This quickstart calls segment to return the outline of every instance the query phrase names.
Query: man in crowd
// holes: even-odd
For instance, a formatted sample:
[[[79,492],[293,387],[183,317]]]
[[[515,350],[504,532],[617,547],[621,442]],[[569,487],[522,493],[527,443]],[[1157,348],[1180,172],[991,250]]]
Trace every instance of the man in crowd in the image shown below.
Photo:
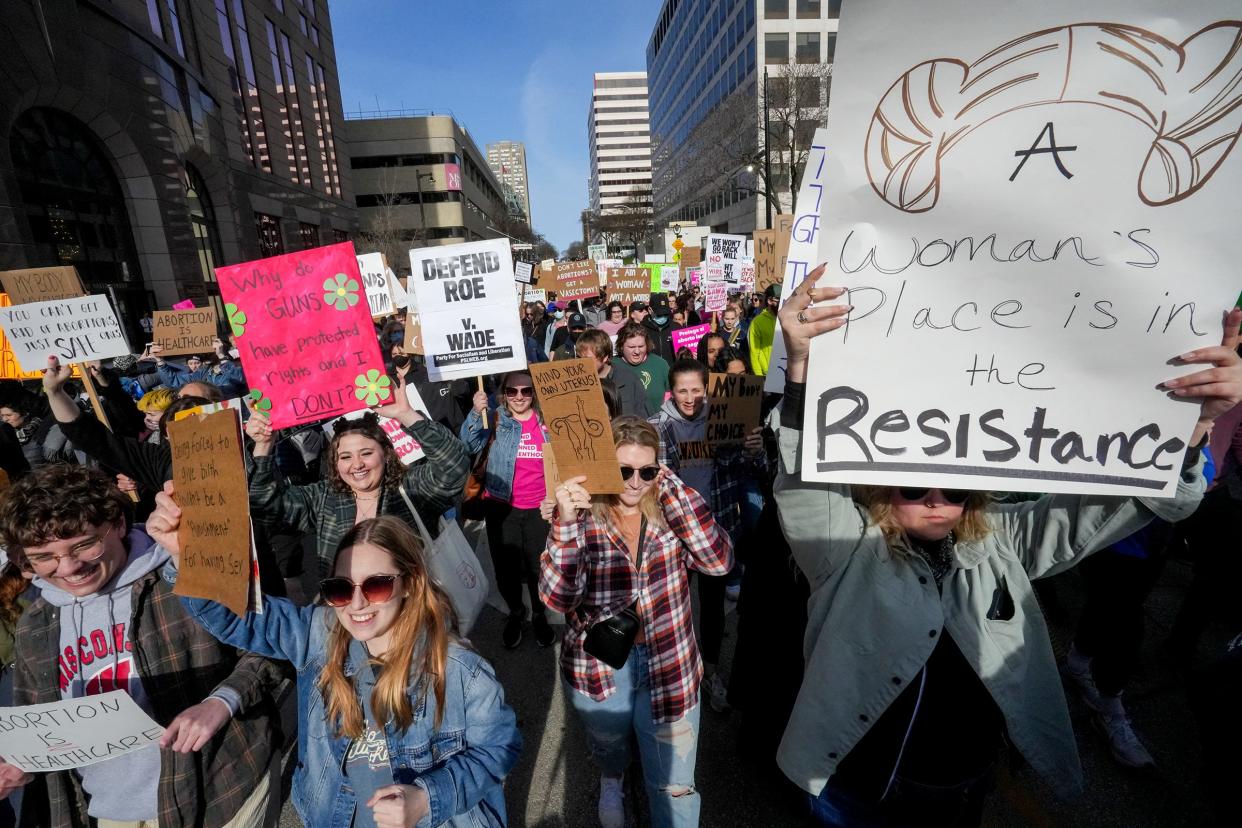
[[[672,344],[671,337],[671,332],[683,326],[674,323],[672,313],[667,294],[653,294],[651,303],[650,314],[642,323],[649,333],[654,344],[653,353],[660,355],[669,365],[676,359]]]
[[[628,323],[619,330],[617,341],[617,350],[621,355],[625,365],[636,373],[645,391],[648,410],[653,412],[659,409],[665,398],[668,379],[668,363],[662,357],[650,352],[650,333],[642,324]]]
[[[631,415],[647,418],[651,412],[647,402],[646,391],[638,374],[623,360],[615,364],[612,355],[613,350],[611,340],[603,330],[590,329],[581,334],[576,343],[576,355],[580,358],[590,358],[594,360],[598,376],[603,384],[609,387],[622,415]]]
[[[766,308],[751,320],[748,335],[748,345],[751,369],[756,375],[767,376],[775,334],[777,317],[782,289],[779,284],[768,285],[764,292]]]
[[[553,360],[560,359],[571,359],[575,357],[575,344],[580,336],[587,328],[588,324],[584,314],[577,312],[569,313],[565,336],[561,337],[559,333],[554,339],[552,352],[549,357]]]
[[[719,332],[724,339],[727,346],[735,350],[747,365],[750,366],[748,335],[740,320],[740,313],[736,305],[729,303],[721,314],[721,324]]]

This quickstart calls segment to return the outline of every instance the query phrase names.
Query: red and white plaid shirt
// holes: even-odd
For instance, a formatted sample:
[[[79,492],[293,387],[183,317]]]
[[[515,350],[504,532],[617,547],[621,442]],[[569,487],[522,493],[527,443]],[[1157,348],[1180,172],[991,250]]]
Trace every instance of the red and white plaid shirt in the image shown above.
[[[619,614],[637,600],[648,654],[654,719],[658,724],[677,720],[696,704],[703,668],[692,627],[689,582],[689,568],[714,576],[727,575],[733,564],[733,545],[727,533],[718,529],[706,500],[671,474],[660,484],[660,504],[668,528],[647,524],[643,538],[642,573],[637,572],[619,529],[597,523],[589,511],[580,512],[576,521],[564,526],[555,514],[541,563],[540,594],[547,607],[566,614],[568,625],[561,652],[562,673],[570,686],[599,702],[616,692],[612,668],[584,652],[583,643],[588,629],[597,622]]]

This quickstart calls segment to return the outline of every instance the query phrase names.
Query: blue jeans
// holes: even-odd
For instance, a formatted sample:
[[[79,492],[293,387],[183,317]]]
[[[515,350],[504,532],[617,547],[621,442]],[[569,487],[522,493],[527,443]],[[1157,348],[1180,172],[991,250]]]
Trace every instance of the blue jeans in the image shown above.
[[[808,795],[811,813],[815,824],[837,828],[902,828],[933,825],[942,828],[975,828],[980,825],[987,795],[992,789],[994,768],[990,768],[979,777],[959,785],[941,787],[924,785],[896,777],[882,803],[875,803],[859,798],[829,781],[818,797]]]
[[[584,724],[592,756],[606,777],[620,778],[631,762],[630,743],[631,732],[637,737],[652,821],[654,828],[690,828],[699,824],[700,798],[694,786],[700,707],[698,703],[677,721],[660,724],[653,722],[647,648],[641,644],[635,646],[623,668],[613,671],[616,690],[607,700],[597,702],[566,685],[568,698]]]

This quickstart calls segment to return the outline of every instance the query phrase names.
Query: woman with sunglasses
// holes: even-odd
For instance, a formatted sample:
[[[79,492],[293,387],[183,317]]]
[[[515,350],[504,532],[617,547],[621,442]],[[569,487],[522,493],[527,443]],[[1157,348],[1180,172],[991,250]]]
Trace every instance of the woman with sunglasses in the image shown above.
[[[552,528],[541,563],[540,593],[549,608],[565,613],[568,625],[562,641],[561,666],[570,701],[586,728],[591,751],[602,772],[598,813],[602,828],[622,828],[625,824],[622,777],[630,761],[630,739],[637,737],[653,826],[698,826],[700,802],[694,784],[699,722],[699,686],[704,672],[691,621],[689,569],[713,576],[725,575],[733,564],[733,548],[728,534],[718,529],[705,499],[656,462],[661,440],[654,427],[638,417],[614,419],[612,430],[624,488],[622,494],[592,496],[582,487],[585,477],[573,477],[557,486]],[[637,633],[622,667],[614,668],[587,652],[591,628],[625,616],[636,619]]]
[[[390,515],[355,524],[342,538],[332,571],[320,584],[320,603],[301,608],[284,599],[264,597],[263,612],[238,616],[221,604],[204,599],[181,598],[189,614],[218,640],[246,651],[291,662],[297,675],[298,760],[291,797],[304,824],[318,828],[408,828],[416,825],[505,826],[506,816],[502,783],[522,748],[515,715],[505,702],[503,690],[487,662],[457,639],[451,601],[428,573],[419,536],[403,521]],[[178,561],[180,512],[170,482],[157,498],[157,509],[147,524],[147,532]]]
[[[538,509],[546,493],[542,450],[549,437],[536,406],[532,377],[523,370],[503,376],[499,388],[502,403],[487,417],[491,428],[484,428],[483,413],[489,411],[488,395],[481,390],[475,394],[473,409],[461,427],[460,436],[468,451],[477,457],[486,452],[484,475],[484,512],[487,534],[499,591],[507,604],[509,615],[502,632],[502,642],[507,649],[515,649],[522,641],[526,609],[523,597],[524,585],[529,595],[534,636],[538,647],[549,647],[556,638],[538,594],[539,559],[550,528]]]
[[[797,563],[810,583],[803,683],[777,757],[784,772],[810,795],[812,814],[823,825],[978,825],[1005,738],[1061,795],[1073,794],[1083,784],[1075,740],[1048,633],[1030,581],[1066,570],[1095,551],[1129,535],[1157,516],[1174,522],[1193,512],[1204,490],[1201,449],[1213,419],[1242,400],[1242,363],[1235,351],[1242,309],[1228,314],[1221,346],[1202,348],[1181,358],[1184,363],[1209,363],[1213,368],[1167,384],[1177,395],[1201,400],[1200,421],[1189,439],[1175,496],[1170,499],[1053,495],[1014,505],[997,502],[987,494],[940,487],[854,487],[803,483],[798,472],[807,356],[812,338],[843,326],[850,308],[830,303],[843,295],[843,288],[813,288],[824,271],[823,265],[808,275],[779,313],[788,356],[787,379],[780,417],[781,466],[775,489],[781,522]]]

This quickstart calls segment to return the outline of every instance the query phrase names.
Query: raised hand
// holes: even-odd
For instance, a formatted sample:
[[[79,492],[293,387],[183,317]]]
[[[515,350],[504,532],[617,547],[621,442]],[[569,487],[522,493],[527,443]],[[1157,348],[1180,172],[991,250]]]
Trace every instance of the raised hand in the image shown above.
[[[1242,308],[1235,307],[1224,315],[1221,344],[1193,350],[1176,358],[1182,364],[1208,364],[1214,366],[1189,375],[1165,381],[1162,385],[1172,396],[1201,399],[1200,424],[1207,425],[1242,402],[1242,358],[1237,354],[1242,323]]]
[[[787,355],[787,378],[795,382],[804,382],[806,363],[811,341],[815,337],[841,327],[847,322],[852,306],[842,304],[811,306],[813,302],[824,302],[838,298],[845,294],[845,289],[838,287],[816,288],[815,284],[824,273],[827,265],[822,264],[810,273],[790,295],[778,314]]]

